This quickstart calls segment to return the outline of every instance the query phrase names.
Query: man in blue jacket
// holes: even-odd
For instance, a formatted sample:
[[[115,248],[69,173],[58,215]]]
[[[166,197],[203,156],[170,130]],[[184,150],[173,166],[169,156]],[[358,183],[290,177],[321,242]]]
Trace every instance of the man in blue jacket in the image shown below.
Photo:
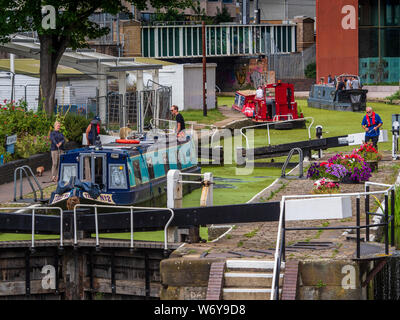
[[[362,126],[364,129],[366,133],[365,134],[365,142],[367,142],[372,141],[375,149],[378,150],[378,149],[377,145],[380,133],[379,129],[383,124],[381,118],[378,114],[373,111],[371,107],[367,107],[366,110],[366,114],[363,119],[362,122]]]

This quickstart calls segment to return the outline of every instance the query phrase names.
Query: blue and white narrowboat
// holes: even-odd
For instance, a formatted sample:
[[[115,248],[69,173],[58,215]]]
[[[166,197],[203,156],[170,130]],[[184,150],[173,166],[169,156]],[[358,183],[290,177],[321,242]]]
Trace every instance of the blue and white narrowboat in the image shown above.
[[[68,209],[68,199],[78,199],[78,203],[115,205],[158,206],[166,204],[166,186],[168,169],[178,169],[185,173],[200,173],[201,169],[197,164],[197,151],[191,137],[187,136],[185,141],[179,141],[175,139],[156,139],[148,139],[144,138],[138,141],[127,140],[101,145],[93,146],[71,150],[60,156],[59,181],[56,190],[52,194],[49,200],[50,205]],[[185,184],[183,192],[187,193],[196,188],[194,184]]]

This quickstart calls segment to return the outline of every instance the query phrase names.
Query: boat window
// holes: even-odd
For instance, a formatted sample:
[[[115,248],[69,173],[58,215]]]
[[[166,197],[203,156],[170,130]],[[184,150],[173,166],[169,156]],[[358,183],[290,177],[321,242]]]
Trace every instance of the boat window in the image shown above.
[[[325,97],[325,93],[326,93],[324,88],[323,93],[324,98]]]
[[[103,157],[96,157],[95,155],[95,179],[94,183],[95,183],[99,185],[102,190],[103,188]]]
[[[81,155],[80,164],[81,162],[80,177],[82,182],[91,182],[99,185],[100,189],[104,189],[106,185],[106,162],[105,155],[101,154],[94,154],[90,155]]]
[[[91,182],[91,157],[89,154],[88,156],[84,156],[83,159],[82,164],[83,162],[83,174],[81,180],[84,182]]]
[[[142,183],[142,177],[140,168],[140,164],[139,160],[135,160],[131,163],[133,163],[134,170],[134,174],[136,182],[137,185]]]
[[[70,181],[71,177],[76,177],[77,175],[77,164],[61,164],[61,176],[60,180],[63,185],[64,185]]]
[[[126,175],[125,170],[125,164],[110,164],[109,166],[110,180],[109,188],[114,189],[126,189],[127,187]]]
[[[147,157],[146,159],[148,171],[149,173],[149,177],[150,179],[154,179],[155,177],[153,164],[152,159],[151,157]]]

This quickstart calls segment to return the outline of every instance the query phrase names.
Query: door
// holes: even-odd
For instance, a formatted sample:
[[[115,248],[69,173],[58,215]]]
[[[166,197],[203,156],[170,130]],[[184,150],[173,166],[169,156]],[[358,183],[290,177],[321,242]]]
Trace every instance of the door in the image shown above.
[[[86,153],[84,154],[80,154],[80,180],[83,182],[89,182],[93,183],[98,184],[101,190],[105,190],[107,185],[107,171],[106,154],[92,153]]]

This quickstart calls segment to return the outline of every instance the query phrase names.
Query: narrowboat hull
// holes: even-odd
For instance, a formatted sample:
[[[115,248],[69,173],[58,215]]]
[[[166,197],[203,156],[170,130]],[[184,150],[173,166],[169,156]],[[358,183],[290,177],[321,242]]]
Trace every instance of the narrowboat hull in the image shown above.
[[[50,199],[50,206],[59,207],[64,210],[68,209],[67,203],[69,199],[76,195],[80,204],[114,205],[123,206],[163,207],[167,205],[167,197],[166,195],[167,181],[165,177],[153,182],[151,188],[149,185],[136,188],[135,190],[122,193],[120,192],[115,192],[101,193],[95,200],[90,196],[88,192],[76,189],[60,194],[53,193]],[[188,194],[194,190],[200,188],[200,184],[183,184],[183,195]],[[201,173],[201,167],[196,167],[188,170],[184,170],[181,172],[190,173]],[[112,209],[101,208],[98,212],[103,212],[112,211]],[[184,179],[195,181],[197,177],[189,176]]]

